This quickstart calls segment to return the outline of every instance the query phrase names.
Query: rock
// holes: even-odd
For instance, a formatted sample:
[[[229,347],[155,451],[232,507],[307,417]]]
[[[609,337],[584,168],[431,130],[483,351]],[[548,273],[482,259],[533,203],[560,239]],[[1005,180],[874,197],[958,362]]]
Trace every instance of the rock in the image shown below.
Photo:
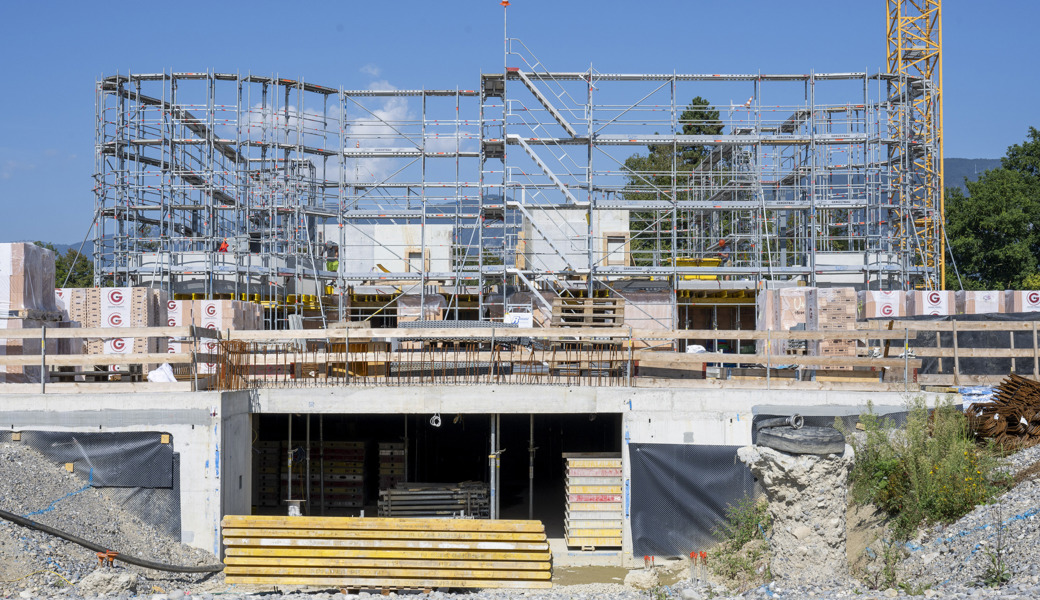
[[[100,568],[83,578],[76,586],[79,592],[84,594],[107,595],[136,594],[138,583],[138,578],[136,574],[121,570]]]
[[[739,448],[737,457],[747,465],[763,485],[769,502],[769,511],[773,521],[773,531],[770,543],[770,568],[774,577],[810,583],[821,583],[828,580],[843,579],[848,576],[846,544],[847,475],[853,463],[853,451],[849,446],[843,455],[794,455],[759,446]]]
[[[898,591],[892,588],[889,588],[884,591],[884,596],[886,597],[893,598],[899,596]]]
[[[182,600],[185,595],[183,591],[175,590],[168,593],[169,600]]]
[[[660,578],[656,570],[636,569],[630,571],[626,576],[624,582],[625,586],[643,590],[648,590],[660,585]]]
[[[681,590],[680,595],[683,600],[701,600],[705,597],[701,593],[696,590],[692,588],[685,588]]]

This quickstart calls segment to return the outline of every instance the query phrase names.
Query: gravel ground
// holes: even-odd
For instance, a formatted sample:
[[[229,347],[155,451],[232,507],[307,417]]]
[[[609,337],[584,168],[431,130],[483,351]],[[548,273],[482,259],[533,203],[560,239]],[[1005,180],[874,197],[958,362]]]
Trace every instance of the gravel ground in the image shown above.
[[[909,556],[901,565],[904,579],[929,588],[916,597],[897,590],[873,591],[857,580],[805,585],[777,581],[734,597],[721,588],[696,587],[687,581],[660,588],[656,594],[609,582],[555,587],[551,590],[493,590],[453,593],[433,592],[420,598],[435,600],[503,600],[517,598],[528,600],[697,600],[710,597],[726,599],[827,598],[879,599],[897,597],[997,599],[1040,599],[1040,481],[1029,479],[1004,495],[997,504],[980,507],[953,525],[929,529],[909,546]],[[0,520],[0,598],[89,598],[106,597],[172,600],[187,598],[242,600],[315,600],[385,598],[377,593],[340,594],[334,590],[274,589],[224,585],[222,576],[180,576],[128,567],[101,570],[93,576],[97,557],[90,551]],[[167,540],[90,488],[83,491],[83,482],[27,448],[15,444],[0,445],[0,496],[2,508],[22,515],[46,509],[59,497],[52,510],[30,517],[36,520],[141,557],[176,564],[212,564],[216,559],[207,553]],[[1012,580],[1000,588],[979,587],[977,583],[996,545],[995,524],[1003,521],[1004,545]],[[1026,450],[1008,458],[1009,470],[1015,473],[1040,461],[1040,447]],[[136,580],[136,591],[119,590],[119,577]],[[62,578],[79,585],[67,586]]]
[[[83,480],[50,461],[29,447],[16,443],[0,444],[0,508],[132,556],[167,564],[195,566],[218,563],[213,555],[169,539],[112,502],[97,489],[86,487]],[[41,597],[58,591],[53,586],[78,582],[95,570],[98,560],[93,550],[0,519],[0,597],[16,596],[24,592],[32,594],[24,597]],[[140,576],[145,590],[154,585],[165,588],[201,583],[207,576],[165,573],[128,566],[117,570]]]

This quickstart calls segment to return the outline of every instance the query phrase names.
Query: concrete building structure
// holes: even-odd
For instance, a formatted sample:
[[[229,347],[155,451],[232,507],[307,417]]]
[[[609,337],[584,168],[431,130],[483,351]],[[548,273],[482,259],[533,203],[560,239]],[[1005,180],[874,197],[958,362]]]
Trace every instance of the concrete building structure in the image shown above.
[[[641,444],[664,444],[691,447],[738,447],[752,443],[752,420],[756,414],[859,415],[870,401],[881,412],[901,410],[907,398],[903,393],[793,390],[526,386],[524,385],[273,389],[228,392],[32,394],[5,394],[0,409],[0,423],[11,431],[40,430],[82,432],[156,431],[171,434],[174,451],[180,453],[182,541],[220,554],[219,521],[224,514],[253,514],[254,452],[259,441],[284,438],[288,419],[296,419],[293,443],[317,442],[321,418],[323,439],[383,439],[406,442],[411,469],[423,475],[488,477],[488,452],[501,451],[500,504],[503,517],[524,518],[531,503],[535,518],[545,521],[559,565],[598,561],[610,564],[632,563],[633,498],[631,447]],[[622,548],[591,551],[565,547],[561,540],[564,505],[560,452],[621,452],[624,468],[624,543]],[[528,484],[529,423],[538,425],[534,432],[533,501],[522,491]],[[439,428],[430,423],[430,415],[445,415]],[[925,393],[928,403],[937,402],[939,394]],[[272,510],[284,515],[285,505]]]

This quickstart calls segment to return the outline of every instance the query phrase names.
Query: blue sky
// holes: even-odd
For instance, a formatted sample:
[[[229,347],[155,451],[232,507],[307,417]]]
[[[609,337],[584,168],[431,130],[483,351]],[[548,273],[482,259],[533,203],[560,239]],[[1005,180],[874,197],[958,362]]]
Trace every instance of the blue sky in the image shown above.
[[[5,218],[0,219],[0,241],[40,239],[62,243],[79,242],[87,233],[93,208],[94,132],[94,83],[101,76],[120,72],[195,71],[250,72],[297,77],[333,87],[366,88],[378,78],[398,88],[478,88],[480,72],[502,72],[502,10],[497,0],[344,2],[211,2],[4,2],[0,8],[0,52],[5,70],[0,88],[0,192]],[[590,63],[601,72],[662,72],[779,73],[876,71],[885,65],[885,0],[688,1],[674,2],[514,0],[509,11],[509,35],[523,40],[551,70],[586,70]],[[945,156],[1000,158],[1010,144],[1022,142],[1030,125],[1040,127],[1040,44],[1034,30],[1040,19],[1040,3],[1034,0],[944,1]]]

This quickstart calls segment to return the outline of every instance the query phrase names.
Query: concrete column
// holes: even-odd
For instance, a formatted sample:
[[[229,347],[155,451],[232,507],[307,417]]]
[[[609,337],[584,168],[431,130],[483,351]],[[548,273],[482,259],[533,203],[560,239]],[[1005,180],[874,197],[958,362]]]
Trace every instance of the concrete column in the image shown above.
[[[773,576],[778,579],[796,579],[806,583],[840,580],[848,576],[846,545],[847,477],[853,462],[853,450],[847,445],[843,455],[792,455],[761,446],[750,446],[738,449],[738,456],[761,482],[769,501],[769,511],[772,517],[772,532],[770,540],[770,565]]]

